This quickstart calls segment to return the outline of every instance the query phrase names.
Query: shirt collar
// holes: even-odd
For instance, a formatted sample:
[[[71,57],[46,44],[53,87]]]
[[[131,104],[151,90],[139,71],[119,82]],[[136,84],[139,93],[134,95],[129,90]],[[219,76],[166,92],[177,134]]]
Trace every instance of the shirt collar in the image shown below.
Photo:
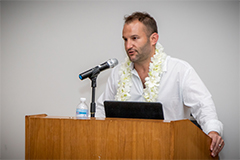
[[[134,63],[132,61],[130,65],[131,72],[132,74],[138,76],[138,74],[134,67]]]
[[[167,66],[168,62],[169,58],[170,60],[170,56],[167,56],[163,64],[162,70],[164,71],[162,72],[167,72],[168,66],[167,68],[168,64]]]

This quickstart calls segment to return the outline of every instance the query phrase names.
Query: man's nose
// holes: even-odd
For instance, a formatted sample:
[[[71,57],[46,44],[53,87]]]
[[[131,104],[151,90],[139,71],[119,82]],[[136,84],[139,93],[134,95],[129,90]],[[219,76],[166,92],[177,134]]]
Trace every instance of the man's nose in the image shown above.
[[[131,41],[132,40],[128,40],[125,42],[125,46],[127,50],[131,49],[133,46],[133,45]]]

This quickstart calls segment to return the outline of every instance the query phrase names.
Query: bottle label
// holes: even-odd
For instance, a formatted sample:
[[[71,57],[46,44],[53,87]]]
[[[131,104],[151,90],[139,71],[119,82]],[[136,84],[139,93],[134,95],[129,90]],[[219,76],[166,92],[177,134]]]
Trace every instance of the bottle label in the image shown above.
[[[88,113],[88,110],[86,109],[77,109],[76,112],[76,116],[83,117],[87,117]]]

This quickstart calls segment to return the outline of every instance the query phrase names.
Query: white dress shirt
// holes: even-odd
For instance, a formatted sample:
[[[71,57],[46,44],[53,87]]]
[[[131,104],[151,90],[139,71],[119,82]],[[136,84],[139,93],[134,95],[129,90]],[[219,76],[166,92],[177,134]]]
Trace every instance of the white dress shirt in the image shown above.
[[[222,135],[223,131],[223,127],[222,123],[218,119],[214,103],[209,92],[195,71],[187,62],[168,56],[165,61],[163,65],[163,71],[162,78],[160,82],[159,91],[157,101],[161,102],[163,106],[164,118],[166,120],[173,120],[190,119],[190,112],[200,125],[205,133],[207,134],[211,131],[215,131]],[[103,103],[106,100],[114,100],[117,92],[117,86],[121,73],[118,72],[121,66],[120,64],[113,69],[111,74],[108,80],[105,91],[99,98],[97,102],[96,112],[95,117],[105,117],[105,113]],[[132,78],[132,84],[130,93],[131,97],[130,97],[129,101],[145,101],[145,98],[143,96],[143,85],[141,80],[132,62],[131,66]]]

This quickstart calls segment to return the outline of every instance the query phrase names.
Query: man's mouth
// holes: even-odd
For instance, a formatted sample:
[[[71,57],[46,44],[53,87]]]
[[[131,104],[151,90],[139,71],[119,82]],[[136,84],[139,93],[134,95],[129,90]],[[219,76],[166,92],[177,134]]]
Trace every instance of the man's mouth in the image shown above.
[[[129,49],[128,53],[130,56],[134,54],[136,51],[137,50],[132,50],[134,49],[130,50]]]

